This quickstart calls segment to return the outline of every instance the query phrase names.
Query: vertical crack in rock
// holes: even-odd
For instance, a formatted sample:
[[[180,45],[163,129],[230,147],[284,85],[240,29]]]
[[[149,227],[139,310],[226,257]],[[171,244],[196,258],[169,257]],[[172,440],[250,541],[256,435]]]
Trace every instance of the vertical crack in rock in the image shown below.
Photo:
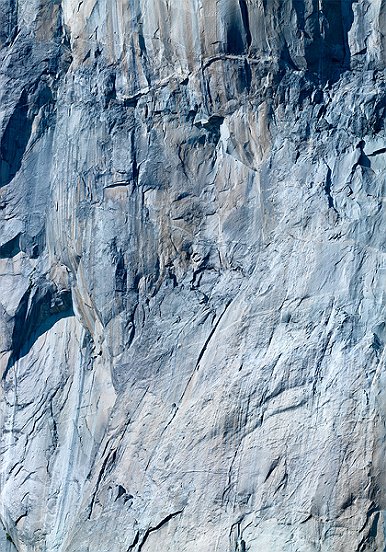
[[[99,488],[105,474],[108,469],[112,469],[115,461],[117,453],[115,449],[114,451],[109,452],[104,461],[98,475],[96,483],[95,488],[89,508],[89,512],[88,517],[90,519],[92,515],[94,506],[97,496]]]
[[[331,194],[331,188],[332,184],[331,179],[331,171],[330,167],[327,167],[327,171],[325,183],[325,192],[327,197],[328,203],[329,208],[331,208],[335,210],[333,198]]]
[[[251,31],[250,30],[249,15],[246,0],[239,0],[239,4],[242,17],[243,24],[246,37],[246,42],[248,49],[251,45],[252,39]]]

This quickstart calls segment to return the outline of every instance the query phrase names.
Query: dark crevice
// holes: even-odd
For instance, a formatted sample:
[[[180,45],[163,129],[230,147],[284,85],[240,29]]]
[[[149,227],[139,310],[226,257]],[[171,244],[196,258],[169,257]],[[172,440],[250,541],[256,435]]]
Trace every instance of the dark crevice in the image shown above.
[[[126,489],[121,485],[118,485],[118,492],[116,497],[115,500],[116,501],[127,493]]]
[[[178,286],[178,281],[176,276],[173,270],[173,267],[169,266],[167,268],[167,274],[168,278],[172,281],[172,284],[173,288],[179,287]]]
[[[213,337],[222,319],[225,314],[231,303],[231,301],[228,301],[225,306],[217,321],[214,325],[208,336],[201,349],[198,356],[195,367],[195,371],[198,368],[201,361],[207,349],[209,344]]]
[[[115,462],[116,456],[116,449],[107,455],[105,459],[99,472],[97,481],[95,487],[95,491],[94,491],[90,505],[89,516],[88,514],[88,519],[91,519],[91,517],[99,488],[101,482],[103,478],[105,473],[109,471],[113,466]]]
[[[110,189],[126,187],[130,186],[131,182],[126,180],[122,180],[122,181],[111,183],[113,184],[109,184],[104,187],[104,190],[108,190]]]
[[[115,273],[115,293],[127,293],[127,270],[126,268],[123,254],[119,251],[117,258]]]
[[[351,492],[350,494],[347,498],[343,503],[341,507],[342,510],[344,510],[351,507],[353,505],[355,497],[354,496]]]
[[[375,511],[371,508],[368,513],[366,518],[365,527],[369,524],[369,528],[368,530],[358,545],[357,552],[365,552],[370,549],[368,548],[376,542],[376,538],[378,533],[378,527],[380,516],[380,511],[373,512]],[[365,529],[363,528],[361,531]]]
[[[375,151],[370,154],[369,153],[369,157],[370,157],[386,153],[386,147],[384,148],[380,148],[380,149]]]
[[[246,59],[244,63],[239,66],[238,70],[238,74],[237,89],[240,94],[245,91],[249,94],[252,82],[252,73],[250,65]]]
[[[295,10],[297,18],[298,26],[298,28],[302,31],[304,31],[305,25],[305,4],[304,0],[293,0],[293,6]]]
[[[115,72],[111,71],[105,75],[103,85],[103,93],[104,97],[103,100],[103,104],[106,109],[110,102],[116,100],[116,76]]]
[[[249,18],[248,11],[245,0],[239,0],[239,10],[229,12],[228,16],[226,38],[226,53],[233,55],[242,55],[251,44],[251,36],[249,24]]]
[[[139,167],[137,161],[137,145],[135,139],[135,134],[136,133],[132,132],[130,138],[130,144],[132,163],[132,178],[133,184],[134,186],[138,186],[139,173]]]
[[[236,551],[239,552],[246,552],[246,544],[244,540],[243,539],[239,539],[237,543],[237,546]]]
[[[138,547],[137,552],[141,551],[144,545],[150,534],[158,530],[168,523],[170,520],[177,516],[181,514],[183,510],[178,511],[171,514],[166,517],[154,527],[148,529],[145,533],[143,537],[141,542]]]
[[[123,100],[123,104],[124,108],[136,108],[141,95],[142,94],[138,93],[134,95],[134,96],[126,98]]]
[[[27,512],[26,512],[22,514],[15,520],[15,526],[23,519],[26,517],[27,517]]]
[[[137,531],[133,541],[132,543],[127,550],[127,552],[131,552],[135,547],[138,544],[139,540],[139,531]]]
[[[246,5],[246,0],[239,0],[239,4],[243,23],[246,37],[246,41],[248,48],[251,46],[252,38],[250,28],[249,16],[247,4]]]
[[[194,124],[198,128],[204,128],[208,132],[209,136],[209,141],[212,143],[217,144],[220,138],[221,132],[220,128],[224,120],[224,117],[217,115],[211,115],[207,121],[200,121]],[[205,138],[201,136],[199,140]],[[205,141],[201,142],[205,144]]]
[[[365,154],[364,149],[366,144],[364,140],[361,140],[358,145],[357,148],[361,149],[360,150],[360,154],[357,165],[358,165],[365,168],[370,168],[371,166],[371,162],[368,156]],[[353,168],[353,173],[356,166],[356,164]]]
[[[365,154],[363,150],[362,150],[358,163],[359,165],[365,168],[371,168],[371,163],[369,157]]]
[[[275,459],[272,463],[270,467],[264,480],[264,484],[266,482],[278,466],[279,464],[280,459]]]
[[[328,167],[325,181],[324,190],[327,197],[328,203],[328,207],[333,209],[336,211],[333,198],[331,194],[332,182],[331,175],[331,171],[330,167]]]
[[[138,36],[138,41],[140,49],[141,56],[147,56],[147,53],[145,41],[144,37],[142,33],[139,33]]]

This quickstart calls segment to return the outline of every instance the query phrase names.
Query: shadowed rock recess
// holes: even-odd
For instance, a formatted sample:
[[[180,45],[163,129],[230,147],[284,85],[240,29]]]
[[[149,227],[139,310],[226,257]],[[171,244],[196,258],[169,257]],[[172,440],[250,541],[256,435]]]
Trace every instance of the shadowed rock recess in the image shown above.
[[[386,180],[386,0],[0,0],[0,551],[9,552],[380,552],[386,549],[386,381],[385,349],[386,223],[384,211]]]

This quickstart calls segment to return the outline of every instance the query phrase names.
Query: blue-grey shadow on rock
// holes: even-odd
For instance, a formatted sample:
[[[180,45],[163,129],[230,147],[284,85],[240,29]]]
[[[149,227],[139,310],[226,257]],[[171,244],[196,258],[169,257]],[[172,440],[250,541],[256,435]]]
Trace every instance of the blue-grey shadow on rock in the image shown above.
[[[23,158],[32,130],[32,118],[28,116],[28,101],[27,94],[23,92],[18,103],[13,112],[5,129],[0,145],[0,187],[7,185],[14,177],[21,167]]]
[[[308,70],[319,77],[323,81],[336,81],[342,73],[350,68],[351,56],[348,39],[348,34],[352,26],[354,19],[353,5],[357,0],[321,0],[319,10],[319,0],[313,0],[313,14],[305,20],[305,4],[304,0],[292,0],[297,15],[299,31],[303,34],[305,45],[305,56]]]
[[[60,320],[74,315],[71,291],[65,290],[58,292],[52,283],[44,282],[41,286],[33,290],[30,289],[26,291],[21,300],[14,316],[14,327],[12,335],[12,352],[2,379],[6,377],[9,371],[17,361],[26,356],[39,337],[48,331]]]

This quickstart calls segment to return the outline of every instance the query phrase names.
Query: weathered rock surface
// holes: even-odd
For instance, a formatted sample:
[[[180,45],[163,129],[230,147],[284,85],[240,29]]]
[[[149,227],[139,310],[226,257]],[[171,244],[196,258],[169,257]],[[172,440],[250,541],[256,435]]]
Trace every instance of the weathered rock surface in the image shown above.
[[[386,527],[385,215],[386,159],[385,122],[386,1],[377,0],[0,0],[0,314],[1,408],[0,517],[5,530],[0,537],[0,550],[26,552],[377,552],[384,550]]]

